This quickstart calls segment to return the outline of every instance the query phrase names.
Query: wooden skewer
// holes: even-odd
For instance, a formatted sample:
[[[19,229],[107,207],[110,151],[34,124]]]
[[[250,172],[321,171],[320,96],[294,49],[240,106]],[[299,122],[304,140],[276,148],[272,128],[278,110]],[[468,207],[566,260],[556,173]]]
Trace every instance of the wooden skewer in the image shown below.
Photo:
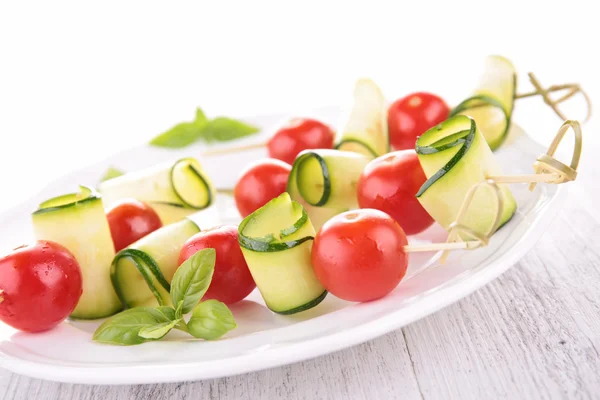
[[[572,97],[577,93],[581,93],[587,105],[587,113],[583,123],[587,122],[590,118],[592,114],[592,107],[591,100],[588,95],[579,84],[574,83],[570,84],[553,85],[545,89],[543,87],[533,72],[529,72],[528,75],[531,82],[535,89],[534,91],[515,95],[515,99],[521,99],[541,95],[546,104],[550,106],[557,115],[563,120],[569,119],[562,113],[558,107],[558,105]],[[550,97],[550,93],[564,90],[569,90],[564,95],[555,100]]]
[[[444,250],[450,250],[473,249],[481,246],[481,241],[466,241],[464,242],[456,242],[436,243],[418,244],[404,245],[404,252],[428,252]]]
[[[250,150],[258,149],[263,148],[267,146],[267,141],[262,143],[258,143],[241,146],[230,148],[217,149],[206,151],[201,154],[201,157],[207,157],[235,153]]]
[[[534,182],[539,183],[557,183],[561,178],[560,174],[551,173],[543,174],[525,174],[521,175],[501,176],[491,176],[487,178],[497,183],[530,183]]]

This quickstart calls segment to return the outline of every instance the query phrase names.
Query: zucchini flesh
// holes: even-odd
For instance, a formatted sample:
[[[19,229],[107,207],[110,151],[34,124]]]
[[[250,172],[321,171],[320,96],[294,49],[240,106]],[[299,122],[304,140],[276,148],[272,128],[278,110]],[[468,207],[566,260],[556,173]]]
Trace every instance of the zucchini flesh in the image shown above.
[[[386,101],[379,87],[372,81],[368,79],[361,79],[356,82],[354,93],[354,103],[340,140],[336,146],[337,149],[341,150],[357,152],[373,159],[389,152],[390,148],[387,121],[387,108]]]
[[[301,204],[307,212],[314,226],[318,229],[330,218],[342,212],[357,208],[358,206],[356,191],[359,177],[371,158],[354,152],[325,149],[307,150],[300,153],[294,163],[288,179],[287,190],[293,200]]]
[[[419,201],[431,216],[447,230],[456,219],[466,194],[472,186],[484,180],[489,176],[502,175],[500,168],[495,159],[493,154],[473,119],[460,115],[451,118],[424,133],[417,141],[416,150],[421,165],[428,179],[416,195]],[[493,190],[477,190],[463,223],[476,232],[487,234],[493,227],[496,209],[496,198]],[[504,206],[502,210],[501,227],[515,214],[517,204],[507,184],[500,184]]]
[[[143,306],[171,305],[170,294],[170,283],[175,272],[179,266],[178,259],[181,250],[185,242],[192,236],[200,231],[198,225],[187,217],[180,221],[163,227],[153,232],[117,253],[112,263],[110,274],[110,278],[115,291],[124,308]]]
[[[80,192],[57,197],[43,202],[31,216],[36,240],[47,240],[56,242],[67,248],[75,257],[81,269],[83,281],[83,294],[70,317],[82,319],[93,319],[106,317],[116,313],[121,309],[121,304],[110,282],[110,266],[115,253],[109,226],[105,214],[102,200],[100,196],[87,187],[81,186]]]
[[[319,304],[325,297],[327,292],[315,275],[311,262],[311,251],[315,230],[306,212],[299,203],[292,201],[288,193],[284,193],[244,219],[239,226],[239,241],[242,252],[257,286],[266,304],[272,311],[282,314],[292,314],[306,310]]]
[[[105,203],[109,206],[124,198],[134,198],[147,203],[157,212],[163,225],[167,225],[208,207],[212,204],[216,193],[212,182],[206,175],[198,161],[192,158],[185,158],[174,162],[162,164],[146,169],[135,172],[128,173],[122,176],[100,183],[98,190],[102,193]]]
[[[451,111],[450,116],[462,114],[472,117],[485,138],[490,148],[494,150],[500,146],[507,136],[510,126],[516,92],[516,73],[513,64],[506,58],[499,56],[487,56],[485,63],[484,70],[474,95],[462,102]]]

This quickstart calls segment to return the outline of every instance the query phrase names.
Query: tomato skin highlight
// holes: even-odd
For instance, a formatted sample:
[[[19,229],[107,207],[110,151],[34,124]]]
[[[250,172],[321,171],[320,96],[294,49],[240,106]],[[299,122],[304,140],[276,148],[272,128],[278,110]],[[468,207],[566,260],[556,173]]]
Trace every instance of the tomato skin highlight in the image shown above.
[[[198,251],[208,248],[214,248],[216,253],[216,259],[213,277],[207,292],[202,300],[215,299],[226,304],[232,304],[242,300],[246,297],[255,289],[256,285],[241,251],[238,240],[238,230],[236,226],[227,225],[213,228],[199,233],[193,236],[184,244],[179,257],[179,265]]]
[[[279,128],[267,144],[269,157],[281,160],[291,165],[294,161],[296,157],[301,151],[309,149],[332,149],[334,144],[335,136],[335,132],[327,125],[315,119],[303,118],[293,118],[286,124]]]
[[[311,254],[313,267],[318,278],[328,291],[335,296],[348,301],[363,302],[374,300],[383,297],[393,290],[405,275],[408,264],[408,257],[403,248],[407,243],[407,239],[401,227],[388,215],[379,210],[369,209],[360,209],[346,212],[338,215],[326,222],[316,235]]]
[[[107,213],[107,217],[116,253],[121,250],[152,232],[162,227],[162,223],[157,213],[148,205],[140,201],[133,199],[125,199],[114,205]]]
[[[387,154],[371,161],[364,169],[358,181],[357,192],[358,201],[361,208],[372,208],[380,210],[388,214],[398,222],[406,234],[411,235],[422,232],[434,223],[434,220],[423,207],[415,196],[418,191],[427,179],[414,150],[402,150]]]
[[[82,276],[80,267],[74,256],[64,247],[57,243],[49,241],[38,241],[34,244],[22,246],[0,259],[0,320],[17,329],[28,332],[39,332],[51,329],[67,318],[75,308],[82,294]]]
[[[392,147],[397,150],[408,149],[415,149],[416,142],[417,138],[429,129],[447,119],[450,113],[450,109],[444,100],[435,94],[424,92],[415,92],[395,101],[388,109],[388,124],[390,140]]]
[[[274,198],[286,191],[288,178],[291,171],[291,166],[279,160],[273,159],[264,159],[248,165],[235,185],[234,192],[234,199],[240,215],[244,218]]]

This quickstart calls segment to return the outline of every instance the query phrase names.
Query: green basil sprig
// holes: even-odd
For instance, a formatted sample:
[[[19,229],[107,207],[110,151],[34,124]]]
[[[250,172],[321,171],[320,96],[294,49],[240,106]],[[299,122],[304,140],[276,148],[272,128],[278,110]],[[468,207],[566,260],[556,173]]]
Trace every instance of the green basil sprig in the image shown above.
[[[191,122],[185,122],[177,124],[167,131],[157,136],[150,141],[151,145],[159,147],[174,148],[182,148],[188,146],[197,141],[211,142],[228,141],[240,138],[254,134],[260,130],[256,127],[237,120],[225,117],[219,117],[209,120],[201,109],[197,107],[195,120]]]
[[[135,345],[161,339],[174,328],[184,331],[197,338],[208,340],[215,340],[237,327],[234,317],[225,304],[215,300],[208,300],[199,303],[209,287],[213,275],[216,257],[215,249],[209,248],[197,252],[179,267],[173,277],[171,284],[171,299],[176,308],[168,306],[150,307],[138,307],[126,310],[112,317],[99,326],[93,336],[93,340],[104,343],[119,345]],[[190,320],[186,323],[182,315],[192,312]]]

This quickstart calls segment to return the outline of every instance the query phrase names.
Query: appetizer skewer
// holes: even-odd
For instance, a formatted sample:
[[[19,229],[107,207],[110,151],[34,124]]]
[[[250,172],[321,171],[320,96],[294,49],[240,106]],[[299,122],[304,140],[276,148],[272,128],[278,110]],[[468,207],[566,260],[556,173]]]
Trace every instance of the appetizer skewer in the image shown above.
[[[569,84],[557,85],[544,89],[533,73],[528,74],[530,80],[535,89],[534,91],[521,94],[517,94],[517,75],[513,64],[507,59],[501,56],[488,56],[485,61],[484,70],[474,94],[459,104],[450,112],[450,116],[464,114],[474,118],[492,150],[498,148],[506,138],[510,129],[513,109],[516,99],[527,98],[540,95],[543,99],[563,121],[567,119],[559,109],[558,105],[578,93],[582,94],[587,106],[587,111],[584,123],[590,118],[592,109],[590,100],[579,84]],[[550,96],[551,92],[569,90],[566,94],[554,101]]]
[[[336,148],[340,150],[353,151],[371,158],[376,158],[390,151],[387,118],[387,104],[380,88],[371,79],[360,79],[355,83],[353,105],[339,139],[334,147],[335,132],[326,125],[316,120],[303,118],[293,119],[276,131],[273,137],[266,142],[224,149],[210,150],[203,153],[202,157],[234,153],[267,147],[270,157],[292,164],[299,153],[304,150]]]
[[[503,142],[509,133],[515,101],[519,99],[540,96],[564,122],[567,118],[558,106],[578,93],[582,94],[587,106],[584,123],[588,121],[592,114],[591,100],[578,83],[555,85],[544,88],[534,74],[530,72],[528,76],[535,90],[521,94],[517,94],[517,75],[513,64],[503,56],[488,56],[485,60],[484,69],[474,94],[457,105],[450,112],[450,116],[462,114],[470,116],[475,119],[491,149],[495,151]],[[398,107],[417,110],[425,100],[434,102],[431,109],[422,108],[421,112],[443,116],[447,107],[439,97],[426,93],[416,93],[414,97],[409,96],[405,98],[410,104],[393,103],[388,111],[385,98],[375,83],[368,79],[361,79],[356,82],[354,93],[354,105],[335,149],[354,151],[373,157],[377,157],[388,152],[390,145],[390,134],[387,130],[393,129],[393,142],[402,144],[398,149],[413,148],[406,143],[411,139],[396,137],[400,134],[396,114],[401,111]],[[203,156],[227,154],[270,146],[272,141],[205,152]],[[332,148],[328,145],[315,146],[306,144],[300,149]],[[567,91],[560,97],[554,100],[550,94],[560,91]],[[286,159],[270,154],[271,157],[278,158],[291,164],[294,159]],[[436,123],[432,123],[420,132],[415,133],[415,138]],[[426,119],[431,116],[421,115]],[[417,123],[413,120],[409,125]],[[406,119],[406,112],[402,118]],[[390,123],[395,125],[390,128]]]
[[[443,250],[442,262],[446,259],[447,251],[461,249],[473,249],[487,245],[492,234],[501,227],[507,206],[507,198],[506,193],[503,189],[507,183],[530,183],[529,190],[533,191],[538,183],[560,184],[575,180],[582,148],[582,132],[579,122],[568,120],[562,124],[546,153],[539,156],[533,166],[535,174],[521,175],[490,175],[480,182],[473,185],[467,192],[453,222],[448,225],[449,234],[447,243],[415,245],[404,246],[407,252],[435,251]],[[495,200],[496,208],[492,208],[494,216],[490,225],[489,229],[475,229],[470,226],[472,219],[468,213],[476,199],[476,194],[482,186],[492,187],[491,193]],[[559,145],[570,127],[573,131],[575,139],[574,149],[570,165],[566,165],[553,157]]]

